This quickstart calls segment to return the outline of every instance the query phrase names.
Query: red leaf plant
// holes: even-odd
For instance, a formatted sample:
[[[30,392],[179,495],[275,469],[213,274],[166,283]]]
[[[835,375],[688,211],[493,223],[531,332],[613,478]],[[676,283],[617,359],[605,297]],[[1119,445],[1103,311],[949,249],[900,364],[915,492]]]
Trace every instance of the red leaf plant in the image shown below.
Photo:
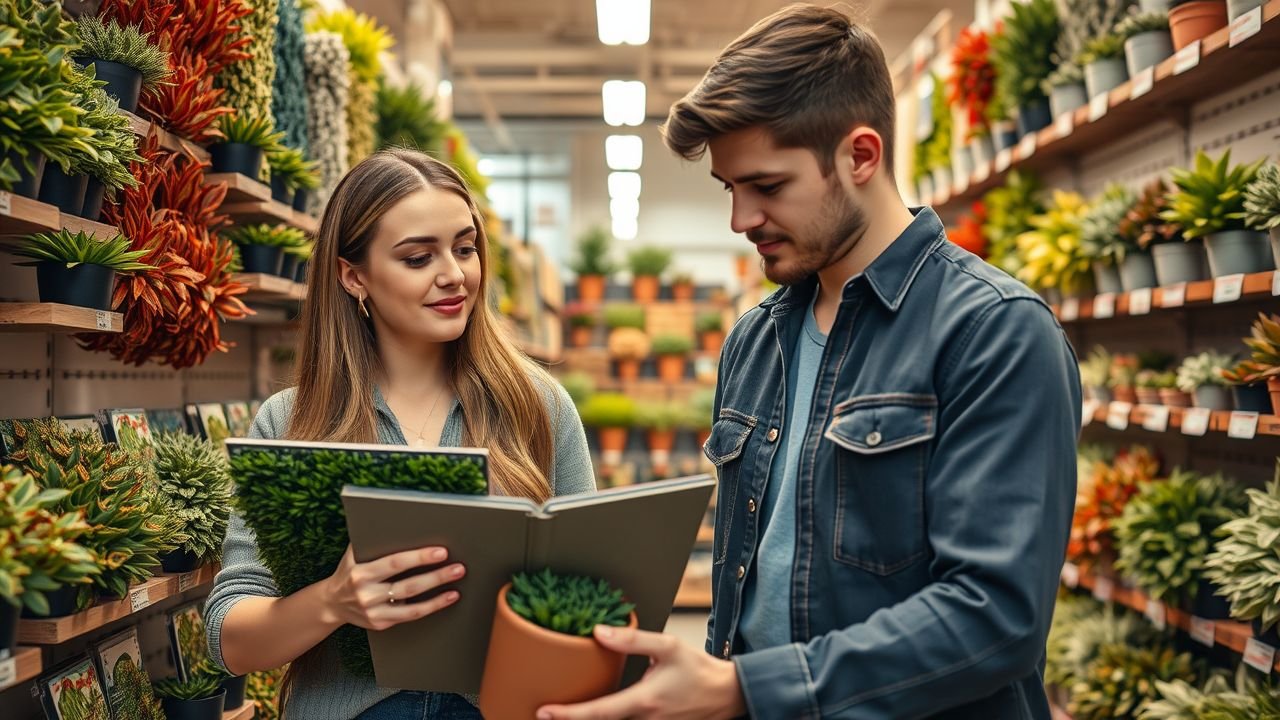
[[[1091,469],[1089,481],[1082,484],[1072,525],[1066,557],[1084,568],[1096,567],[1103,570],[1108,570],[1116,557],[1112,522],[1121,515],[1126,504],[1142,484],[1156,479],[1159,469],[1159,462],[1151,449],[1144,446],[1134,446],[1126,450],[1121,450],[1110,464],[1103,461],[1096,462]]]
[[[965,28],[961,32],[951,54],[952,72],[948,82],[948,101],[965,109],[967,118],[966,141],[982,134],[986,127],[985,113],[994,93],[996,70],[990,59],[990,46],[989,37],[985,31]]]

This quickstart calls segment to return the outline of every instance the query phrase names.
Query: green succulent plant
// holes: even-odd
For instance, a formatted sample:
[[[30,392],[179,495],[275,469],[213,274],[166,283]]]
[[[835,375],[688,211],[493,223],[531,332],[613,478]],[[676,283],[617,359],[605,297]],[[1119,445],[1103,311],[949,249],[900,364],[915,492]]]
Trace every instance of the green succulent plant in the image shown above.
[[[1202,687],[1198,687],[1185,680],[1164,681],[1156,680],[1155,685],[1158,700],[1148,701],[1139,716],[1139,720],[1203,720],[1207,707],[1212,700],[1230,692],[1230,687],[1225,678],[1219,673],[1213,673]]]
[[[1031,218],[1045,211],[1045,205],[1041,197],[1041,186],[1034,176],[1014,170],[1008,174],[1005,185],[990,190],[983,196],[983,203],[987,211],[986,221],[983,225],[983,234],[988,240],[988,262],[1016,277],[1024,262],[1017,249],[1017,237],[1031,228]]]
[[[105,21],[91,14],[85,14],[76,19],[76,30],[81,46],[76,55],[87,60],[98,60],[113,62],[133,68],[141,73],[144,88],[152,88],[166,81],[170,75],[169,53],[157,45],[151,43],[149,34],[132,25],[123,27],[113,20]]]
[[[1148,13],[1132,12],[1122,19],[1115,27],[1115,33],[1125,40],[1141,34],[1152,32],[1168,32],[1170,27],[1167,12],[1152,12]]]
[[[638,248],[630,252],[628,256],[628,264],[634,276],[660,276],[666,271],[672,262],[673,254],[670,249],[650,246]]]
[[[127,119],[119,110],[118,101],[110,96],[99,86],[103,84],[93,79],[86,73],[78,73],[72,84],[78,94],[78,103],[86,111],[81,120],[82,126],[93,130],[93,135],[86,141],[94,148],[94,153],[71,153],[69,161],[69,170],[74,174],[85,173],[98,180],[111,198],[119,189],[136,187],[138,181],[131,171],[132,164],[144,162],[137,151],[138,140]]]
[[[1280,375],[1280,315],[1269,315],[1260,312],[1258,318],[1251,327],[1251,336],[1242,340],[1250,350],[1250,357],[1240,362],[1233,369],[1220,371],[1223,377],[1230,385],[1252,385]]]
[[[1280,461],[1275,479],[1267,485],[1266,491],[1248,488],[1249,509],[1246,515],[1224,524],[1216,533],[1219,539],[1214,550],[1207,558],[1205,576],[1218,587],[1217,594],[1230,600],[1232,617],[1242,620],[1259,620],[1264,632],[1280,621],[1280,552]]]
[[[589,374],[579,371],[568,373],[558,379],[576,406],[580,407],[596,390],[595,382]]]
[[[1076,63],[1082,67],[1104,60],[1123,57],[1125,37],[1114,33],[1108,33],[1092,39],[1085,44],[1079,56],[1075,59]]]
[[[439,119],[434,100],[415,82],[399,88],[384,83],[378,87],[377,102],[376,148],[381,149],[392,147],[407,147],[431,153],[439,152],[447,131],[447,124]]]
[[[631,428],[637,423],[637,404],[630,396],[617,393],[597,393],[590,396],[579,409],[580,418],[585,426],[597,428]]]
[[[223,677],[212,673],[196,673],[190,679],[182,680],[175,678],[165,678],[154,683],[155,693],[162,697],[190,701],[206,699],[216,696],[222,691],[221,684]]]
[[[1122,516],[1113,525],[1119,556],[1115,565],[1149,595],[1168,604],[1183,605],[1193,597],[1204,578],[1205,559],[1213,547],[1214,532],[1222,525],[1241,516],[1247,505],[1246,496],[1238,485],[1217,475],[1201,476],[1191,472],[1175,470],[1168,479],[1144,484],[1125,506]]]
[[[577,249],[577,257],[570,262],[570,269],[577,275],[593,275],[608,276],[618,271],[618,265],[609,259],[611,240],[610,235],[601,227],[596,226],[589,229],[578,238]]]
[[[160,495],[168,502],[175,517],[181,524],[179,531],[185,539],[179,549],[193,554],[202,560],[215,561],[219,559],[230,516],[233,492],[227,461],[224,454],[207,441],[184,433],[163,433],[153,441],[154,462]]]
[[[1202,707],[1197,720],[1260,720],[1280,717],[1280,699],[1273,688],[1257,687],[1246,693],[1224,693],[1208,697]]]
[[[1092,204],[1081,219],[1080,232],[1081,250],[1087,258],[1110,265],[1120,265],[1128,253],[1137,251],[1137,245],[1119,232],[1119,226],[1137,200],[1133,192],[1122,186],[1114,184],[1106,189],[1101,197]]]
[[[282,177],[286,187],[293,190],[300,189],[314,190],[319,187],[320,182],[316,162],[308,161],[302,151],[291,147],[280,145],[266,154],[267,163],[272,177]]]
[[[1184,392],[1193,393],[1197,388],[1208,385],[1225,386],[1229,384],[1221,374],[1221,370],[1231,367],[1235,361],[1233,356],[1213,351],[1207,351],[1185,359],[1177,371],[1177,387]]]
[[[1042,91],[1047,95],[1051,95],[1054,88],[1069,86],[1083,83],[1084,77],[1083,68],[1073,60],[1058,65],[1046,78],[1041,84]]]
[[[1046,682],[1068,688],[1084,678],[1097,658],[1102,647],[1119,643],[1128,643],[1138,646],[1145,646],[1157,641],[1159,635],[1149,623],[1142,619],[1128,614],[1117,615],[1113,607],[1103,607],[1089,599],[1084,599],[1080,605],[1058,603],[1066,616],[1059,621],[1055,615],[1055,629],[1047,646]]]
[[[221,116],[220,129],[225,138],[221,142],[247,144],[261,149],[269,153],[277,151],[284,134],[274,131],[272,119],[268,116],[257,116],[241,113]]]
[[[111,701],[113,711],[117,717],[133,720],[167,720],[159,701],[156,697],[150,679],[127,653],[118,658],[111,672],[114,683]]]
[[[38,615],[45,616],[51,611],[45,594],[63,586],[91,584],[100,569],[93,553],[78,542],[79,538],[90,530],[80,511],[56,512],[52,510],[70,493],[64,489],[40,489],[32,477],[13,466],[3,465],[0,469],[0,598],[13,605],[23,607]]]
[[[1004,30],[992,38],[992,61],[997,69],[997,91],[1014,106],[1022,107],[1045,98],[1041,85],[1054,68],[1052,53],[1060,32],[1059,18],[1053,0],[1031,0],[1026,3],[1012,3],[1012,14],[1005,19]]]
[[[1248,226],[1259,231],[1273,230],[1280,227],[1280,165],[1270,164],[1261,168],[1254,179],[1247,187],[1244,194],[1244,218]]]
[[[223,232],[222,237],[238,245],[262,245],[285,248],[299,247],[308,244],[308,239],[305,232],[293,227],[282,225],[257,224],[237,227]]]
[[[64,229],[51,233],[39,233],[29,236],[17,247],[10,251],[14,254],[33,259],[26,265],[33,265],[43,261],[64,264],[69,269],[81,264],[104,266],[122,274],[155,269],[150,265],[136,261],[151,250],[130,251],[131,242],[119,234],[108,240],[100,240],[82,231],[74,233]]]
[[[1177,189],[1169,195],[1169,206],[1159,217],[1182,226],[1185,239],[1191,240],[1220,232],[1245,229],[1245,191],[1253,181],[1263,164],[1262,158],[1251,164],[1231,166],[1229,148],[1215,161],[1202,151],[1198,151],[1192,169],[1177,168],[1173,170],[1173,182]]]
[[[610,329],[626,328],[645,329],[646,313],[643,306],[627,304],[611,304],[605,306],[603,313],[605,325]]]
[[[516,614],[534,624],[552,631],[580,637],[590,637],[596,625],[625,627],[634,608],[633,604],[626,602],[620,589],[614,588],[605,580],[579,576],[556,574],[547,568],[537,573],[519,573],[513,576],[506,598],[509,606]]]
[[[695,346],[694,339],[684,334],[668,333],[655,336],[652,341],[651,352],[656,355],[684,355],[692,351]]]
[[[1177,654],[1171,648],[1151,647],[1135,647],[1121,643],[1110,643],[1099,648],[1097,657],[1090,665],[1083,676],[1072,685],[1068,710],[1074,719],[1083,720],[1132,720],[1138,717],[1148,703],[1157,699],[1155,681],[1194,680],[1196,674],[1192,668],[1191,657],[1188,653]]]
[[[1162,220],[1162,213],[1168,209],[1168,187],[1160,178],[1144,187],[1130,211],[1118,226],[1119,233],[1142,250],[1148,250],[1154,245],[1184,241],[1181,225]]]
[[[636,418],[636,426],[647,430],[664,431],[674,430],[680,427],[684,418],[685,411],[678,405],[668,402],[651,402],[638,404]]]
[[[724,327],[724,317],[722,312],[717,310],[711,310],[698,313],[695,320],[695,328],[698,333],[715,332],[723,331]]]
[[[1112,356],[1106,349],[1100,346],[1095,346],[1086,360],[1080,362],[1080,374],[1082,386],[1087,387],[1101,388],[1106,387],[1112,363]]]

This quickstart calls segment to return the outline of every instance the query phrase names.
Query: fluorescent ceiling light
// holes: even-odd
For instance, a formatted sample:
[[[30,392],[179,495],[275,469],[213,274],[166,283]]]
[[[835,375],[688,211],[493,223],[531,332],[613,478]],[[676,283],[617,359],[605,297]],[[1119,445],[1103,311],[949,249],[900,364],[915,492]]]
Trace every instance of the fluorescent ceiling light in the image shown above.
[[[612,126],[639,126],[644,122],[646,106],[646,89],[643,82],[637,81],[610,80],[605,82],[602,88],[603,110],[605,122]]]
[[[638,200],[641,192],[641,176],[634,172],[611,172],[608,177],[608,191],[611,199],[623,199]]]
[[[612,233],[615,238],[619,240],[634,240],[638,234],[638,223],[636,219],[630,218],[612,217]]]
[[[438,94],[444,97],[451,97],[453,89],[452,82],[446,79],[439,82],[438,87]]]
[[[601,42],[608,45],[617,45],[621,44],[644,45],[649,41],[651,18],[651,0],[596,0],[598,31]]]
[[[611,170],[637,170],[641,167],[643,152],[643,142],[641,137],[636,135],[611,135],[606,138],[606,161]]]
[[[634,220],[638,219],[639,207],[638,199],[618,198],[610,200],[610,205],[611,217],[615,219],[629,219]]]

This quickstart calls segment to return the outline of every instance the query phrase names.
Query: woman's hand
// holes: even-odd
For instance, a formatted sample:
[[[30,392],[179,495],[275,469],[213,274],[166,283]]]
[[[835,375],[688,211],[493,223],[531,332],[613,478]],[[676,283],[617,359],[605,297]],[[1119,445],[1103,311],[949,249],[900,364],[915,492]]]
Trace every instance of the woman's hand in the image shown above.
[[[411,603],[406,601],[464,577],[465,567],[456,563],[443,566],[429,572],[391,582],[392,578],[416,568],[439,565],[448,558],[447,549],[431,547],[397,553],[366,563],[356,563],[350,544],[336,571],[323,582],[325,606],[332,615],[326,619],[337,625],[351,624],[365,629],[379,631],[432,614],[456,602],[459,596],[457,590],[439,593],[426,600]]]

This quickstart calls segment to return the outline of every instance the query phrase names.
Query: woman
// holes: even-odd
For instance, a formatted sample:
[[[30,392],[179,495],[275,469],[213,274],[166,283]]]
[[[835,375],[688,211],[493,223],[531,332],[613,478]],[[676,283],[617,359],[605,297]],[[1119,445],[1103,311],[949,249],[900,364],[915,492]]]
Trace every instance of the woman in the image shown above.
[[[583,427],[571,401],[556,381],[518,352],[504,336],[486,301],[488,252],[483,222],[460,176],[450,167],[416,151],[394,150],[375,154],[351,170],[338,184],[325,211],[311,264],[309,298],[304,308],[297,387],[271,396],[255,418],[251,437],[436,446],[488,447],[491,488],[499,493],[536,499],[595,490]],[[206,616],[211,654],[217,663],[237,675],[292,663],[285,701],[286,717],[319,720],[414,718],[480,718],[471,701],[458,695],[386,690],[343,671],[328,636],[346,623],[377,631],[440,611],[461,600],[453,590],[416,603],[395,603],[394,598],[413,598],[462,577],[466,568],[446,561],[448,548],[424,548],[361,564],[354,561],[350,548],[331,577],[283,598],[260,562],[254,534],[234,516],[225,544],[223,566],[207,603]],[[388,580],[413,567],[445,563],[437,570],[393,583]]]

